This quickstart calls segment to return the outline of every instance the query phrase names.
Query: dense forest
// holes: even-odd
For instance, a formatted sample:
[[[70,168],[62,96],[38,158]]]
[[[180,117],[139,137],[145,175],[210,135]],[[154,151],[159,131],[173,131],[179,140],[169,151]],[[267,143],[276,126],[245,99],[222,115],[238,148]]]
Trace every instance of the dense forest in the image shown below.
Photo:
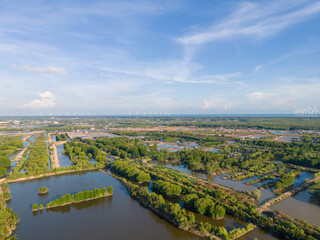
[[[10,236],[11,232],[17,228],[17,225],[20,220],[15,212],[13,212],[12,208],[7,207],[6,200],[9,200],[11,197],[9,186],[6,184],[2,184],[0,187],[0,240],[2,240],[6,239]]]
[[[7,168],[11,166],[11,161],[9,158],[9,156],[15,153],[19,148],[23,148],[23,143],[20,138],[22,138],[18,136],[1,136],[0,139],[0,177],[6,175],[7,171]]]
[[[38,170],[42,170],[47,168],[49,160],[48,158],[48,154],[47,143],[45,142],[46,138],[44,135],[39,135],[36,139],[36,140],[31,147],[29,152],[27,161],[25,162],[24,167],[25,171],[37,172]]]
[[[173,184],[169,182],[160,180],[158,180],[154,182],[153,181],[152,190],[163,195],[164,196],[172,197],[173,196],[177,196],[181,193],[182,189],[179,185]]]
[[[140,170],[136,167],[127,162],[119,161],[113,161],[110,166],[110,170],[116,173],[129,179],[133,180],[137,182],[149,182],[150,180],[151,179],[149,174],[145,172]]]
[[[261,148],[265,148],[269,149],[272,154],[273,154],[275,159],[278,159],[284,162],[291,163],[296,165],[316,168],[320,168],[320,144],[311,142],[284,142],[272,141],[252,140],[248,140],[243,143],[249,146],[256,146]]]

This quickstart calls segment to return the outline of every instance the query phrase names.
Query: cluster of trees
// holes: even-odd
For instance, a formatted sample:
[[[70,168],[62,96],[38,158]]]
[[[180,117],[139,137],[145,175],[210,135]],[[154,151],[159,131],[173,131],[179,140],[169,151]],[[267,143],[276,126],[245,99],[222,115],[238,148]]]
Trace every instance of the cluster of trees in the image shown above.
[[[300,171],[298,170],[294,170],[284,174],[279,180],[275,182],[275,189],[279,190],[282,189],[286,188],[292,185],[293,185],[296,175],[299,174]]]
[[[153,191],[154,191],[161,194],[165,196],[171,197],[172,196],[178,196],[182,192],[182,188],[178,185],[170,183],[171,182],[160,180],[156,180],[158,181],[154,181],[152,187]]]
[[[140,187],[128,182],[124,182],[130,194],[146,207],[150,207],[150,205],[155,212],[169,220],[170,222],[179,227],[186,230],[191,228],[195,222],[195,218],[194,214],[190,212],[188,213],[183,209],[181,209],[180,204],[166,203],[162,195],[154,193],[154,192],[150,194],[146,187]]]
[[[209,197],[198,197],[198,195],[193,193],[194,194],[189,194],[185,195],[182,199],[182,201],[186,207],[187,208],[195,211],[203,215],[207,215],[213,218],[215,218],[219,219],[224,217],[225,215],[225,208],[222,206],[216,203]]]
[[[4,184],[0,186],[0,235],[0,239],[6,239],[10,237],[11,232],[17,228],[17,225],[20,219],[19,219],[17,214],[11,210],[13,209],[8,207],[7,208],[6,200],[11,197],[8,185]]]
[[[14,169],[13,173],[8,176],[7,175],[7,180],[12,180],[20,178],[28,178],[32,176],[38,176],[42,174],[45,175],[47,174],[48,175],[57,173],[62,172],[75,171],[90,170],[101,169],[105,167],[105,164],[103,163],[98,163],[97,161],[97,163],[86,165],[74,165],[70,166],[62,167],[51,169],[43,169],[35,171],[24,173],[16,171],[15,172],[16,168]]]
[[[312,197],[317,199],[320,200],[320,182],[317,183],[309,188],[309,192],[312,196]]]
[[[104,187],[100,188],[102,189],[97,188],[90,190],[83,191],[72,195],[71,194],[67,194],[63,196],[62,196],[58,199],[51,201],[46,204],[46,208],[50,208],[79,202],[86,200],[94,199],[97,198],[102,197],[113,194],[113,190],[112,186],[109,186],[108,189]]]
[[[2,177],[6,175],[7,173],[7,168],[11,166],[11,161],[8,157],[16,152],[18,148],[23,148],[23,143],[20,139],[20,137],[14,136],[3,136],[1,137],[0,138],[0,177]]]
[[[271,141],[253,140],[243,142],[252,146],[256,146],[265,148],[269,148],[272,153],[276,159],[280,159],[284,162],[291,163],[296,165],[316,168],[320,168],[320,145],[316,142],[289,142],[291,143],[285,142]]]
[[[232,239],[243,234],[247,231],[253,230],[253,224],[249,224],[246,228],[242,229],[234,229],[229,232],[223,227],[218,227],[214,226],[207,222],[196,222],[195,216],[192,212],[188,212],[177,203],[165,202],[165,201],[162,195],[155,193],[150,193],[146,187],[140,187],[124,180],[123,181],[128,190],[131,195],[135,198],[144,206],[149,208],[155,212],[159,215],[163,217],[176,226],[184,230],[188,230],[192,232],[201,233],[203,237],[212,237],[219,236],[225,239]]]
[[[25,171],[36,171],[46,169],[48,165],[48,154],[47,143],[45,142],[46,138],[45,136],[41,135],[37,137],[36,142],[34,142],[29,151],[28,158],[24,165],[24,167]]]
[[[68,134],[66,133],[60,133],[62,134],[57,134],[56,137],[56,141],[66,141],[68,138]]]
[[[3,167],[0,167],[0,177],[2,177],[6,175],[7,173],[7,169]]]
[[[93,144],[105,152],[109,155],[118,156],[123,159],[128,158],[134,158],[136,159],[147,156],[148,152],[147,154],[148,147],[143,144],[139,139],[128,139],[124,137],[111,138],[105,137],[101,139],[97,139],[96,141],[88,140],[83,140],[88,143]]]
[[[152,159],[160,161],[170,161],[175,163],[179,162],[183,164],[188,168],[195,171],[202,172],[209,174],[222,171],[227,170],[231,172],[242,171],[248,171],[252,172],[252,176],[257,175],[263,174],[267,171],[271,171],[270,168],[274,168],[274,165],[269,165],[271,164],[266,162],[270,160],[275,156],[269,151],[255,151],[252,149],[248,149],[240,148],[236,143],[234,147],[234,145],[227,146],[223,148],[218,152],[207,151],[200,149],[192,149],[174,152],[167,152],[166,150],[162,150],[155,152],[149,151],[148,154]]]
[[[149,174],[145,172],[140,170],[136,167],[132,165],[128,162],[125,162],[117,160],[117,161],[112,162],[110,166],[110,170],[122,176],[135,181],[138,182],[149,182],[151,178]]]
[[[0,156],[4,157],[8,157],[17,151],[18,148],[23,148],[23,143],[20,138],[21,137],[15,136],[4,136],[0,137]]]
[[[0,156],[0,167],[10,167],[11,165],[11,160],[9,158],[2,156]]]
[[[92,158],[97,162],[106,162],[106,155],[101,152],[98,147],[87,144],[77,140],[77,141],[68,142],[64,144],[65,149],[64,152],[66,154],[70,157],[71,160],[74,165],[86,165],[90,164],[90,159]]]
[[[9,176],[8,175],[7,179],[16,179],[21,177],[25,177],[26,176],[25,174],[20,172],[23,168],[24,164],[26,160],[26,158],[25,158],[31,146],[29,145],[23,155],[19,161],[15,166],[13,170]]]
[[[226,139],[223,137],[218,135],[209,137],[190,132],[174,131],[169,131],[165,130],[160,132],[154,131],[141,132],[125,131],[115,131],[114,133],[116,134],[128,136],[139,136],[143,135],[146,136],[144,140],[153,141],[175,142],[182,142],[180,143],[189,142],[197,142],[202,146],[212,146],[220,144],[226,143]]]
[[[246,129],[250,128],[255,129],[261,129],[284,130],[320,130],[320,124],[317,118],[306,118],[302,119],[296,118],[278,118],[272,117],[272,118],[234,117],[209,117],[207,118],[196,119],[194,118],[182,118],[178,119],[176,118],[172,118],[170,123],[166,124],[169,126],[190,126],[202,128],[218,128],[222,127],[236,129]]]
[[[186,194],[196,194],[200,198],[210,197],[213,201],[224,207],[226,212],[231,215],[242,220],[256,224],[267,231],[271,231],[281,239],[310,239],[314,240],[320,238],[320,230],[304,221],[299,221],[285,215],[274,215],[270,218],[263,216],[257,212],[257,206],[251,202],[252,203],[244,201],[243,194],[235,191],[231,192],[224,189],[213,187],[215,188],[204,186],[187,178],[183,175],[179,174],[173,170],[168,170],[158,167],[148,167],[151,177],[157,179],[161,179],[167,181],[174,181],[180,184]],[[208,232],[212,231],[212,227],[208,227]]]
[[[38,193],[41,194],[45,194],[49,192],[49,188],[44,186],[42,187],[41,187],[38,189]]]

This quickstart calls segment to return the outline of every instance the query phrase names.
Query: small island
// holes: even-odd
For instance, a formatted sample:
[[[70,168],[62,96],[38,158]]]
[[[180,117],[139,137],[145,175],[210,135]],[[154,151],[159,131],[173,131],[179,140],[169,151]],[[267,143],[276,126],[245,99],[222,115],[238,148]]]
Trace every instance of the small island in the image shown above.
[[[41,187],[38,189],[38,193],[39,195],[46,194],[49,192],[49,188],[47,187],[43,187],[45,186]]]
[[[113,195],[113,190],[112,186],[107,187],[109,188],[104,187],[100,188],[102,189],[96,188],[92,190],[88,190],[76,193],[72,195],[70,193],[60,197],[60,198],[51,201],[46,204],[45,207],[41,204],[40,204],[38,208],[38,204],[33,204],[32,209],[32,211],[37,211],[46,208],[47,209],[56,207],[63,206],[75,203],[78,203],[95,199],[109,196]]]

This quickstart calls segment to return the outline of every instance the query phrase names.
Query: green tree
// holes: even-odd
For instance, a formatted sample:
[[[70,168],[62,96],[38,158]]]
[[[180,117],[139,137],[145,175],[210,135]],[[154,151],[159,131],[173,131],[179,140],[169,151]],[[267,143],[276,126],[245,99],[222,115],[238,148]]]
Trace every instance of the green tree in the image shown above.
[[[0,176],[3,176],[7,174],[7,169],[2,167],[0,167]]]
[[[204,214],[210,209],[208,208],[214,204],[212,200],[209,198],[200,198],[196,200],[195,199],[194,206],[195,210],[199,213],[202,214]]]
[[[257,199],[259,199],[261,195],[261,191],[257,189],[256,189],[252,191],[252,195]]]
[[[113,194],[113,187],[111,186],[110,185],[107,189],[108,194]]]

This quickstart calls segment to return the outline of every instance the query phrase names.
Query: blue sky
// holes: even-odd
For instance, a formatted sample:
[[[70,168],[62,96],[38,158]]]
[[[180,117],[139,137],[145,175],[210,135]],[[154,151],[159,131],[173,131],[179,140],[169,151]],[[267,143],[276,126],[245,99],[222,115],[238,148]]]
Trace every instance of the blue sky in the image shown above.
[[[317,105],[320,109],[320,1],[297,0],[293,1],[230,1],[181,0],[171,1],[87,1],[1,0],[0,5],[0,115],[9,115],[90,114],[101,114],[156,113],[186,114],[283,113],[292,113],[298,108]]]

